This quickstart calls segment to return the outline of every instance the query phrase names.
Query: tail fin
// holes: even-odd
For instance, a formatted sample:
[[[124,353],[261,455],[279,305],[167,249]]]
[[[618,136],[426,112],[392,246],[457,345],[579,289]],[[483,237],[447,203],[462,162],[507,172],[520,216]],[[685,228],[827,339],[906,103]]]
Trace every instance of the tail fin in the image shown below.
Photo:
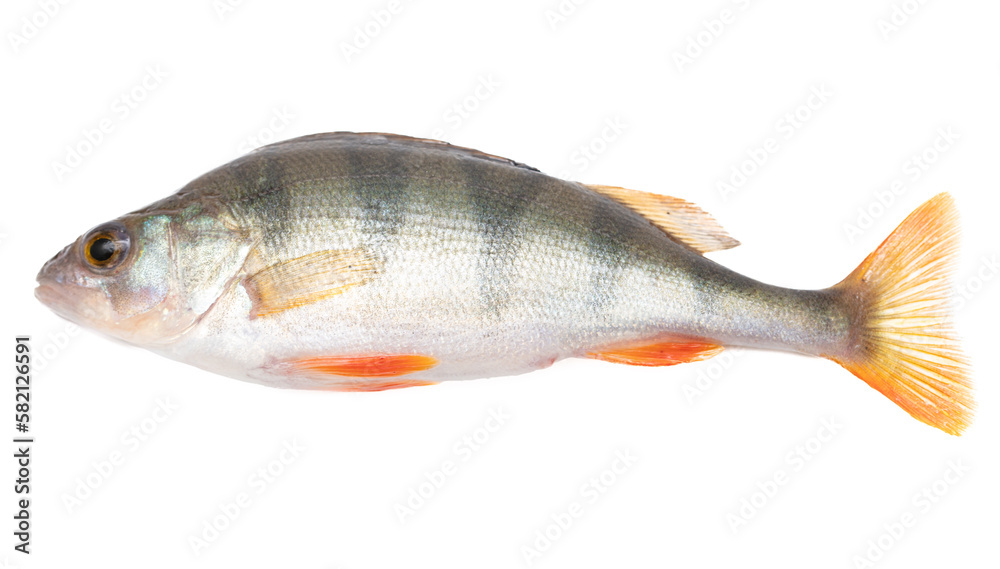
[[[959,435],[972,421],[974,402],[968,368],[950,324],[951,273],[957,259],[958,241],[958,216],[951,195],[942,193],[929,200],[908,216],[898,228],[845,279],[833,288],[842,291],[855,316],[849,351],[831,358],[896,403],[916,419],[954,435]]]

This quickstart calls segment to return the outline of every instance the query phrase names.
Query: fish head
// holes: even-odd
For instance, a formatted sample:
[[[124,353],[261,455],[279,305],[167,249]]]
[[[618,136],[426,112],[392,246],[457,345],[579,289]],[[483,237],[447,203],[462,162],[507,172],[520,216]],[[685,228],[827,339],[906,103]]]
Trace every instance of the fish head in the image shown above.
[[[238,234],[212,215],[154,212],[129,214],[89,230],[45,263],[37,277],[36,297],[61,317],[128,343],[149,347],[172,343],[193,327],[235,278],[245,259],[248,248]]]

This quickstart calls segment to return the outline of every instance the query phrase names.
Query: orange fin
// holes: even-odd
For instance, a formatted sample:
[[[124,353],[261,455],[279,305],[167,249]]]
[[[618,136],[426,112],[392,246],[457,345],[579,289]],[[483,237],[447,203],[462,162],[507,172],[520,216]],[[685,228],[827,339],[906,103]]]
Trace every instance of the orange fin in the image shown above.
[[[949,194],[942,193],[923,204],[906,218],[895,231],[844,280],[833,288],[840,291],[854,314],[852,347],[845,353],[826,356],[843,366],[901,407],[916,419],[954,435],[959,435],[972,421],[974,402],[968,366],[952,330],[950,318],[951,276],[958,254],[958,230],[957,211]]]
[[[586,185],[592,190],[622,204],[636,212],[677,241],[700,253],[729,249],[738,246],[739,242],[731,237],[712,216],[697,206],[680,198],[610,186],[594,185]]]
[[[243,284],[252,302],[250,319],[276,314],[297,307],[313,303],[340,294],[353,287],[369,282],[377,272],[375,260],[360,249],[346,250],[322,250],[295,258],[281,261],[262,268],[244,279]],[[253,254],[253,260],[259,259],[260,255],[259,250]]]
[[[348,383],[333,383],[317,388],[322,390],[344,392],[373,392],[411,387],[435,385],[437,382],[414,380],[399,379],[393,380],[373,380],[355,381]]]
[[[642,366],[667,366],[704,360],[713,357],[725,349],[719,345],[696,341],[674,340],[642,345],[611,349],[588,353],[587,357],[614,363]]]
[[[433,357],[416,354],[388,355],[378,355],[354,356],[322,356],[286,361],[279,365],[292,373],[315,376],[327,376],[367,378],[394,377],[427,370],[438,364],[437,360]]]

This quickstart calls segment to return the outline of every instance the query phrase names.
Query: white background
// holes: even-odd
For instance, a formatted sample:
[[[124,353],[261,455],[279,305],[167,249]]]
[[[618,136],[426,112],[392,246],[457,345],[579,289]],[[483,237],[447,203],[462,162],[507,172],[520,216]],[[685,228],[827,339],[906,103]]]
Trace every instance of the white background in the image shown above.
[[[996,365],[998,112],[1000,65],[996,2],[931,2],[895,16],[900,29],[883,33],[879,25],[912,1],[792,2],[562,2],[565,20],[553,21],[559,2],[406,1],[385,24],[387,1],[336,3],[246,1],[220,14],[221,2],[72,2],[48,18],[38,0],[13,0],[3,5],[3,206],[0,212],[4,346],[12,353],[14,334],[32,334],[37,360],[32,393],[32,554],[13,552],[13,520],[1,523],[9,566],[30,567],[518,567],[545,528],[555,537],[532,567],[856,567],[882,543],[878,567],[995,567],[1000,502]],[[916,206],[940,191],[952,191],[963,216],[964,241],[957,283],[967,290],[956,319],[977,378],[978,421],[959,439],[921,424],[832,362],[759,351],[671,368],[635,368],[575,359],[532,374],[373,394],[280,391],[230,380],[71,328],[33,299],[34,276],[44,261],[86,229],[171,193],[195,177],[268,140],[334,130],[382,131],[431,136],[509,157],[565,177],[681,196],[710,210],[743,246],[711,257],[763,282],[816,289],[838,282]],[[717,186],[770,136],[779,149],[726,200]],[[449,459],[458,467],[412,516],[400,521],[396,507]],[[242,491],[251,503],[197,556],[190,542]],[[939,129],[951,129],[958,138],[916,179],[908,161],[934,143]],[[637,458],[593,503],[588,481],[612,466],[619,451]],[[0,501],[13,516],[13,460],[4,453]],[[745,525],[731,526],[745,499],[763,503]],[[564,531],[549,526],[576,502],[583,511]],[[905,188],[886,208],[875,197],[898,178]],[[482,436],[492,408],[509,416],[496,432]],[[261,492],[254,473],[269,466],[282,472]],[[78,165],[58,174],[70,146],[86,151]],[[860,235],[848,236],[861,207],[874,215]],[[85,134],[104,120],[111,130],[91,149]],[[287,465],[273,463],[293,440],[304,449]],[[764,501],[759,488],[783,473],[788,481]],[[831,419],[841,426],[828,442],[810,441]],[[114,451],[125,461],[105,477],[97,471]],[[894,538],[885,529],[910,513],[915,522]],[[809,118],[789,134],[782,117],[796,111]],[[164,421],[154,422],[157,399],[177,406]],[[941,483],[950,463],[964,465],[961,478]],[[833,93],[807,110],[812,87]],[[488,439],[472,453],[460,441],[469,435]],[[122,434],[134,428],[152,431],[138,444]],[[925,488],[944,493],[932,503],[916,498]],[[79,506],[67,508],[66,498],[89,491]],[[807,463],[788,457],[806,444]],[[10,386],[0,407],[14,407]],[[344,45],[365,44],[348,58]],[[134,108],[120,98],[135,91]]]

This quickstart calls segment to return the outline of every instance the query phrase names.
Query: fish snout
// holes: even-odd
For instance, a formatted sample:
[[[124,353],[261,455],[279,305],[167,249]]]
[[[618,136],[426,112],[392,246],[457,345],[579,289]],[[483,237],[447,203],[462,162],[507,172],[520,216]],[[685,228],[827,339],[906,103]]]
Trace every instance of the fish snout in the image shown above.
[[[68,263],[68,257],[74,245],[75,244],[69,244],[45,263],[37,275],[36,280],[40,285],[51,284],[63,284],[65,280],[65,273]]]
[[[100,289],[83,286],[81,276],[78,272],[78,265],[73,258],[75,247],[75,242],[65,247],[43,265],[36,278],[38,284],[34,291],[34,296],[43,304],[60,316],[78,324],[100,320],[107,317],[108,310],[106,296]]]

